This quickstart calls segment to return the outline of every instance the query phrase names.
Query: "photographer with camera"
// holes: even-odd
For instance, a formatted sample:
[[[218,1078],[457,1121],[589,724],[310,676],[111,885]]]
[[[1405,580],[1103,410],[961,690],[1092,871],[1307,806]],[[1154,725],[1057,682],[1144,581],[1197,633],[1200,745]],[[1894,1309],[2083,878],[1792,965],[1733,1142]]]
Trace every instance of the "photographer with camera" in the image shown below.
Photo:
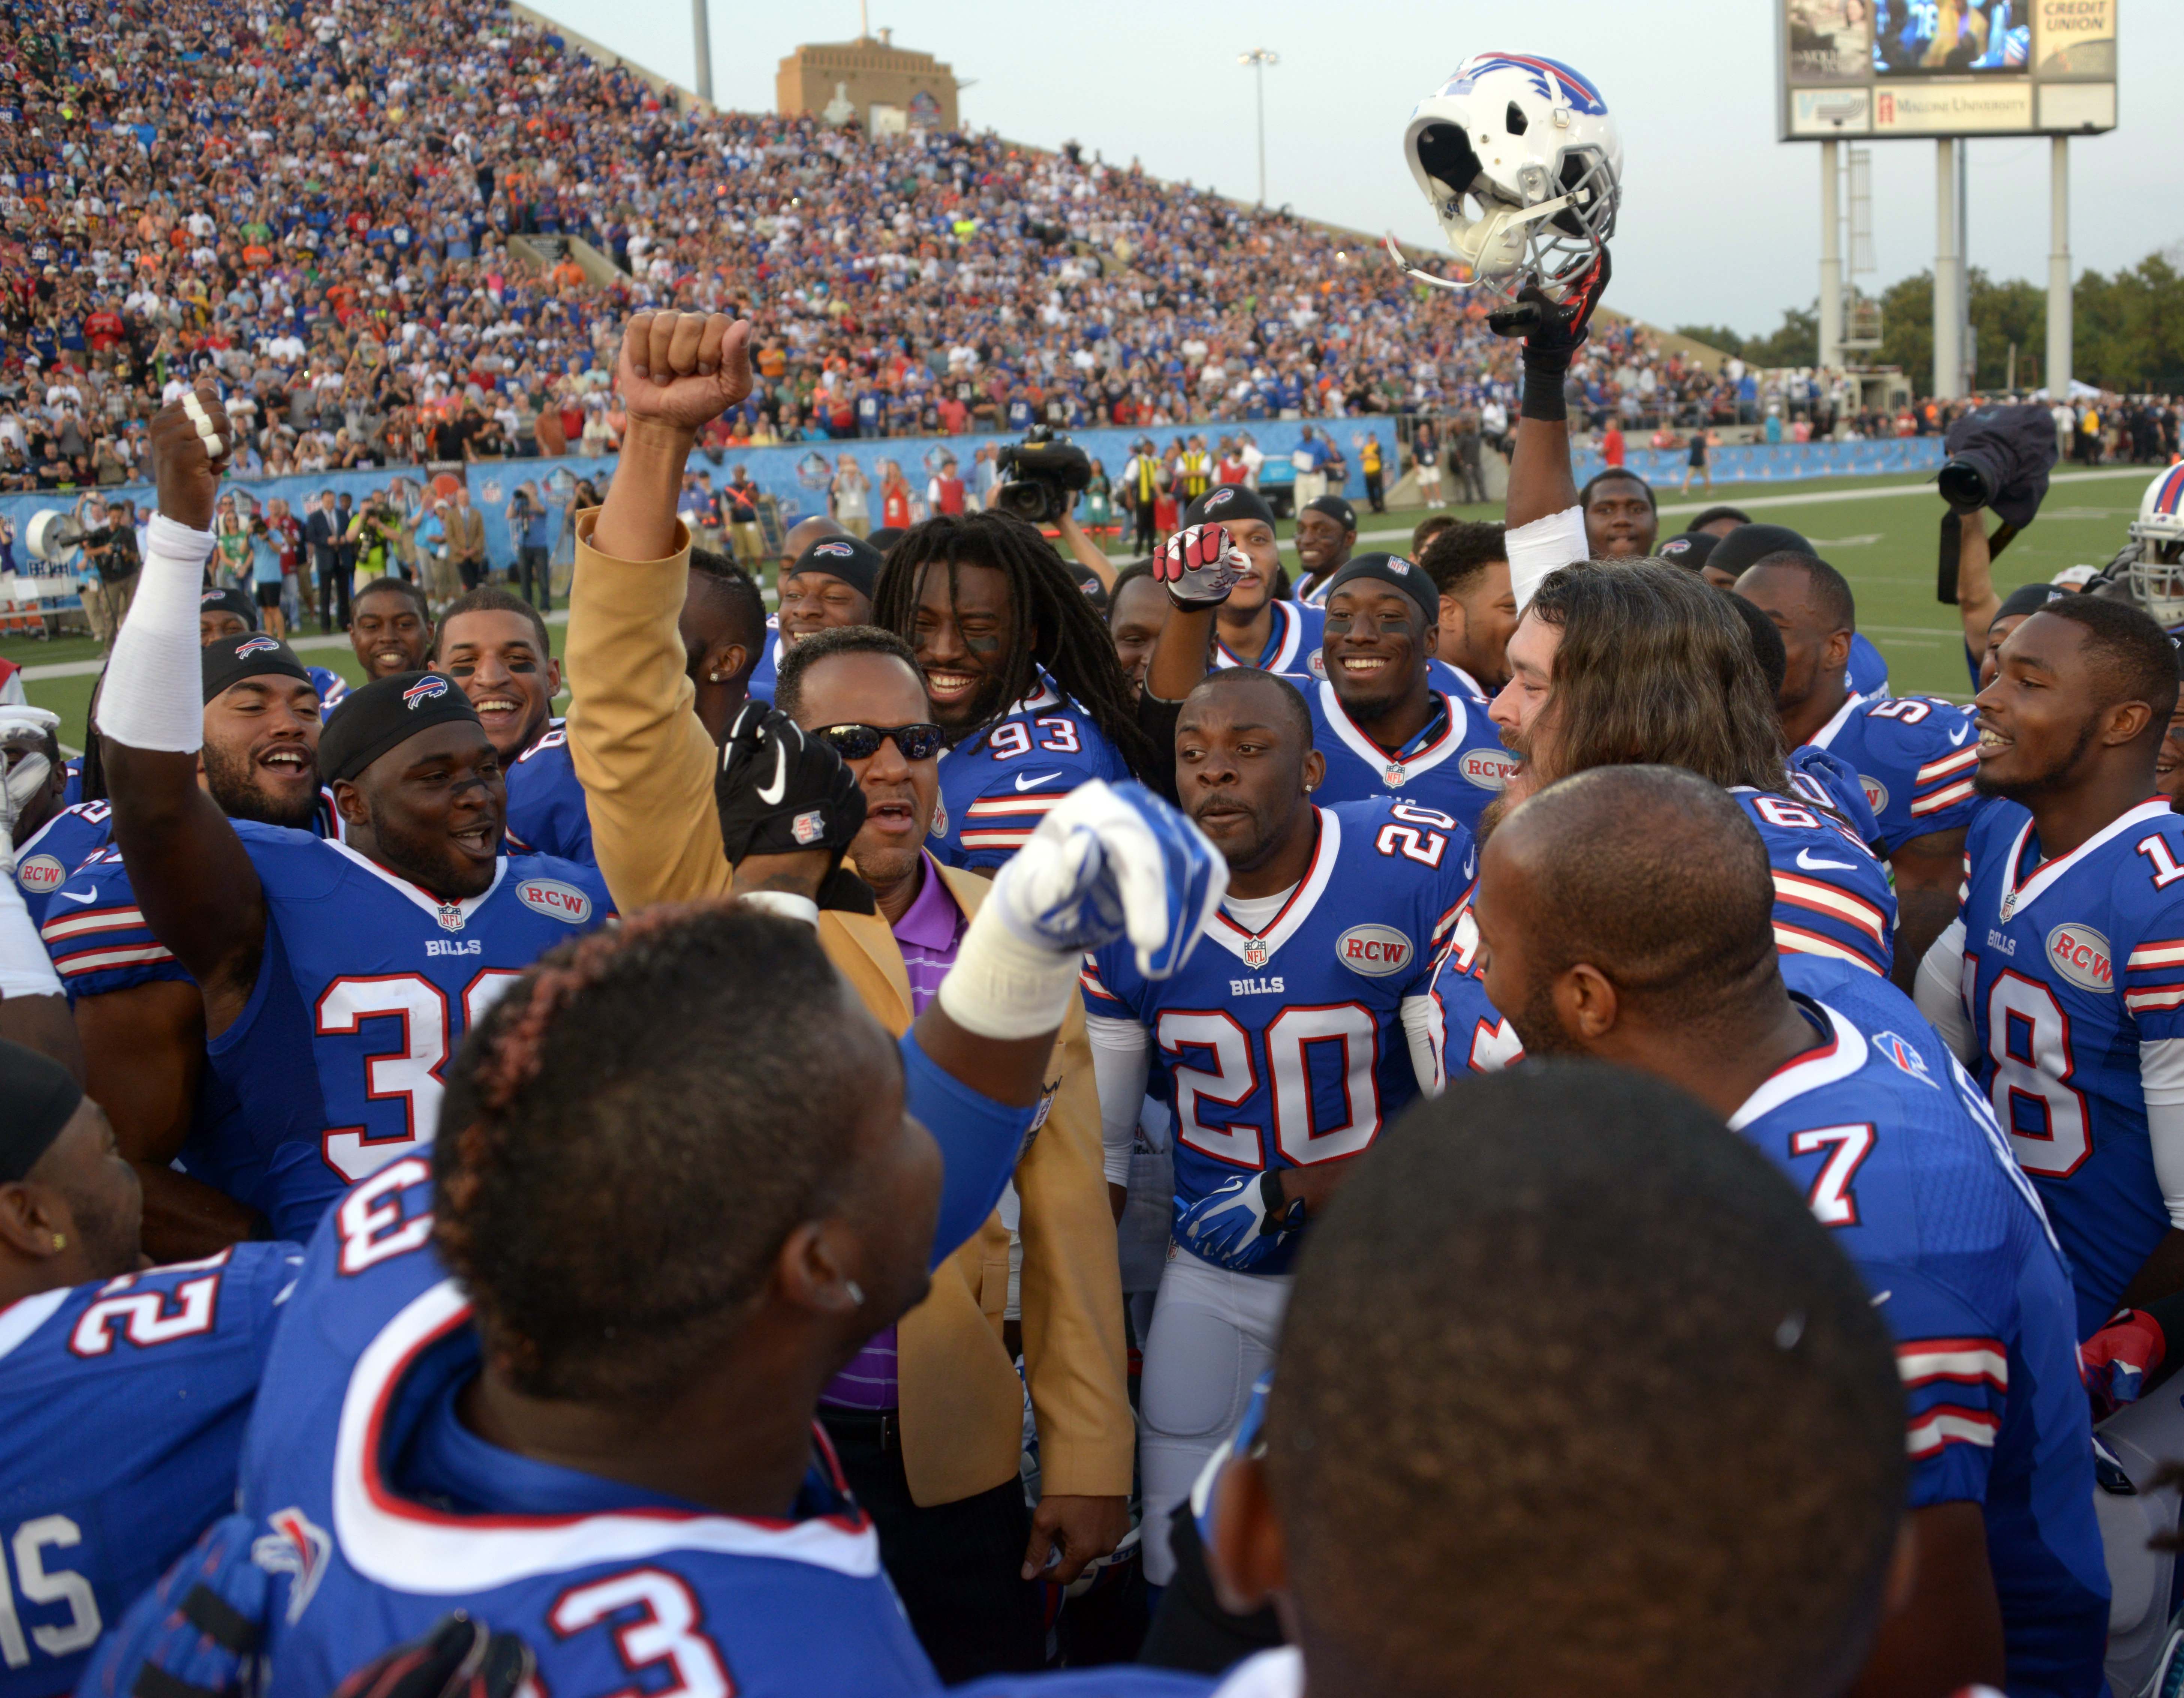
[[[133,599],[141,567],[134,525],[95,497],[86,497],[77,504],[76,517],[84,528],[82,564],[91,575],[81,585],[81,598],[92,635],[104,646],[109,646]]]
[[[1117,571],[1103,549],[1084,530],[1073,514],[1078,498],[1091,483],[1092,464],[1084,450],[1044,424],[1028,430],[1022,442],[1000,448],[996,461],[1002,480],[989,500],[989,511],[1009,513],[1041,529],[1051,523],[1072,557],[1093,575],[1103,591],[1112,591]]]

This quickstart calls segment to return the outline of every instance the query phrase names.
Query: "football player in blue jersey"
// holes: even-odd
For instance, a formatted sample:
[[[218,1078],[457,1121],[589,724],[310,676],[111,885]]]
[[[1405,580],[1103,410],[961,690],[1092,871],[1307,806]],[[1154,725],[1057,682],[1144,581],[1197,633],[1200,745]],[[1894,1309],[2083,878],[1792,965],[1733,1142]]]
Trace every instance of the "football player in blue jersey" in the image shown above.
[[[780,575],[778,613],[767,620],[769,628],[759,665],[750,679],[749,694],[772,701],[783,652],[805,636],[823,628],[871,624],[872,598],[883,561],[883,553],[866,539],[831,532],[811,540]]]
[[[936,853],[946,863],[980,872],[998,867],[1026,841],[1045,813],[1086,779],[1122,780],[1152,764],[1152,748],[1136,721],[1130,689],[1105,628],[1068,570],[1035,528],[1006,514],[935,517],[910,528],[890,551],[875,588],[873,621],[912,644],[926,684],[933,718],[951,739],[941,767],[941,807],[932,828]]]
[[[240,589],[206,589],[200,597],[199,627],[201,642],[209,645],[223,638],[237,638],[256,632],[259,628],[257,606]],[[321,713],[347,695],[348,684],[339,673],[328,667],[308,666],[304,669],[319,699]]]
[[[1729,791],[1763,838],[1775,876],[1777,943],[1783,952],[1815,953],[1885,976],[1891,969],[1897,913],[1886,869],[1809,775],[1786,771],[1773,691],[1748,608],[1663,561],[1578,562],[1545,578],[1509,645],[1513,680],[1495,700],[1492,716],[1525,762],[1503,793],[1502,807],[1555,779],[1595,767],[1638,762],[1681,766]]]
[[[1919,1003],[1991,1093],[1996,1114],[2042,1195],[2073,1265],[2081,1333],[2089,1335],[2119,1306],[2141,1306],[2184,1288],[2184,823],[2153,790],[2153,769],[2178,692],[2175,651],[2157,623],[2132,605],[2089,596],[2064,596],[2027,617],[2001,646],[1999,674],[1977,698],[1980,791],[1994,799],[1970,828],[1962,913],[1928,952],[1918,983]]]
[[[103,843],[105,810],[99,807],[94,818],[70,813],[71,805],[65,800],[66,774],[58,738],[58,716],[45,709],[23,705],[0,706],[0,769],[11,775],[8,807],[10,841],[8,878],[14,879],[34,925],[41,921],[46,900],[59,881]],[[35,762],[39,781],[26,784],[20,776],[27,762]],[[54,833],[47,829],[66,814],[75,822]]]
[[[596,874],[563,861],[502,855],[505,798],[497,755],[466,696],[440,674],[412,673],[377,679],[351,695],[319,743],[319,764],[346,825],[346,843],[229,818],[198,785],[204,712],[187,675],[201,672],[195,626],[197,590],[229,427],[209,389],[175,401],[155,420],[162,504],[141,587],[159,592],[126,623],[98,712],[119,846],[142,919],[200,987],[211,1062],[253,1125],[276,1232],[302,1237],[340,1186],[431,1140],[447,1060],[462,1034],[522,969],[559,940],[604,923],[611,904]]]
[[[78,1078],[82,1077],[82,1053],[58,977],[53,972],[20,892],[12,881],[14,863],[12,824],[27,799],[48,789],[52,768],[46,755],[33,749],[0,769],[0,1036],[59,1060]],[[41,729],[28,716],[38,711],[18,705],[0,707],[0,728],[12,718]]]
[[[1440,595],[1425,571],[1404,557],[1375,552],[1352,557],[1330,582],[1318,666],[1293,673],[1312,715],[1313,741],[1324,766],[1320,799],[1333,802],[1389,796],[1453,816],[1472,829],[1514,765],[1479,701],[1464,691],[1436,688],[1430,672],[1440,634]],[[1146,694],[1156,702],[1179,702],[1206,673],[1206,635],[1247,566],[1218,527],[1196,527],[1176,533],[1155,558],[1155,575],[1167,584],[1176,609],[1160,635],[1147,673]]]
[[[278,1310],[301,1259],[289,1243],[244,1243],[206,1261],[141,1271],[137,1181],[98,1106],[58,1063],[0,1039],[0,1390],[11,1412],[0,1447],[0,1526],[12,1559],[0,1576],[0,1695],[47,1698],[72,1691],[92,1646],[137,1595],[234,1503],[237,1461]]]
[[[206,1064],[204,1005],[194,980],[147,925],[120,852],[107,846],[54,891],[41,936],[70,997],[86,1058],[87,1083],[109,1114],[123,1153],[137,1165],[145,1199],[145,1240],[158,1260],[199,1258],[265,1232],[268,1199],[252,1192],[254,1136],[234,1095]],[[220,638],[201,648],[203,745],[199,758],[201,788],[226,818],[332,835],[332,806],[320,788],[316,761],[320,725],[317,695],[297,656],[271,637],[250,634]]]
[[[1518,619],[1502,524],[1454,522],[1433,537],[1416,561],[1435,584],[1440,600],[1435,662],[1448,668],[1461,690],[1476,700],[1489,701],[1507,681],[1507,646]]]
[[[1358,539],[1355,511],[1345,498],[1333,494],[1318,497],[1296,513],[1294,542],[1300,571],[1290,599],[1302,605],[1323,606],[1333,577],[1349,560]]]
[[[1218,667],[1245,665],[1284,674],[1307,671],[1311,656],[1319,648],[1324,616],[1322,607],[1278,595],[1282,571],[1273,512],[1257,492],[1243,484],[1224,484],[1206,493],[1188,505],[1183,515],[1184,528],[1217,524],[1235,545],[1241,557],[1234,588],[1219,606],[1212,651],[1212,664]]]
[[[1190,966],[1167,980],[1149,981],[1119,947],[1093,957],[1084,983],[1108,1146],[1128,1148],[1156,1055],[1175,1102],[1175,1238],[1146,1341],[1140,1447],[1146,1575],[1156,1585],[1170,1578],[1166,1525],[1207,1455],[1234,1422],[1243,1389],[1270,1360],[1301,1227],[1401,1107],[1443,1082],[1443,1014],[1434,986],[1472,881],[1470,834],[1449,814],[1387,796],[1325,808],[1313,803],[1325,764],[1312,747],[1309,711],[1292,683],[1252,668],[1230,668],[1201,680],[1183,705],[1175,734],[1183,808],[1221,850],[1230,869],[1229,892]]]
[[[1901,917],[1895,970],[1898,984],[1909,989],[1926,949],[1954,918],[1965,831],[1981,803],[1972,785],[1977,757],[1970,716],[1938,697],[1870,698],[1852,694],[1844,676],[1857,617],[1851,588],[1834,567],[1809,553],[1780,552],[1763,556],[1740,575],[1735,593],[1767,614],[1783,638],[1787,664],[1779,696],[1785,739],[1793,748],[1814,746],[1838,756],[1853,768],[1880,825],[1881,846],[1889,858]]]
[[[370,580],[355,594],[348,636],[367,681],[426,667],[432,648],[434,628],[424,590],[407,578],[383,575]]]
[[[1632,1066],[1690,1090],[1779,1165],[1862,1271],[1895,1340],[1904,1391],[1917,1572],[1910,1605],[1885,1628],[1864,1679],[1874,1690],[1946,1692],[1975,1681],[2026,1692],[2099,1695],[2110,1591],[2093,1511],[2092,1455],[2069,1274],[2034,1193],[2014,1167],[1981,1097],[1901,995],[1871,975],[1849,974],[1819,998],[1788,992],[1771,937],[1770,891],[1763,845],[1733,803],[1695,775],[1662,767],[1613,767],[1586,773],[1533,796],[1503,821],[1484,852],[1476,909],[1494,1004],[1507,1008],[1529,1056],[1577,1053]]]

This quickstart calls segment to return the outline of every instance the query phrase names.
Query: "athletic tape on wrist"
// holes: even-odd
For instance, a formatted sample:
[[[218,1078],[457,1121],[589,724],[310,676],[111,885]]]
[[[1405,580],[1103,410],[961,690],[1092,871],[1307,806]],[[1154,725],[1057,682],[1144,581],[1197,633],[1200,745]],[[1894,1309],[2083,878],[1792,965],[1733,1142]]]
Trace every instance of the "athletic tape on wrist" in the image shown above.
[[[98,729],[131,748],[194,754],[202,745],[203,707],[198,615],[203,567],[214,550],[214,538],[159,514],[152,518],[136,592],[114,645],[98,706]]]
[[[1003,1040],[1028,1039],[1058,1029],[1078,984],[1080,958],[1076,952],[1061,954],[1018,938],[1005,924],[997,902],[989,902],[968,927],[956,961],[938,992],[944,1009],[958,1025],[978,1036]]]
[[[789,892],[759,891],[742,893],[738,899],[748,906],[784,918],[801,921],[816,930],[820,909],[813,899]]]

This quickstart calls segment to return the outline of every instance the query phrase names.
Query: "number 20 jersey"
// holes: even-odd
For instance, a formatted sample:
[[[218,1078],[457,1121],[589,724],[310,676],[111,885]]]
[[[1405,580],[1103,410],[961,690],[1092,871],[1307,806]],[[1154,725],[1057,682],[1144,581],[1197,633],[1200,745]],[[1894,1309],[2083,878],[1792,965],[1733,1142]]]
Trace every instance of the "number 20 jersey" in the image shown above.
[[[207,1044],[208,1057],[265,1146],[270,1182],[283,1201],[276,1229],[302,1237],[342,1187],[434,1138],[446,1067],[465,1032],[518,975],[552,947],[594,929],[612,915],[611,902],[596,869],[545,857],[503,857],[485,894],[447,905],[353,849],[295,830],[236,823],[264,888],[267,917],[265,952],[251,996],[236,1022]]]
[[[788,1516],[777,1520],[741,1517],[506,1450],[471,1433],[456,1412],[456,1398],[479,1371],[480,1348],[468,1299],[432,1249],[432,1179],[426,1161],[410,1158],[387,1165],[330,1209],[309,1251],[265,1376],[279,1391],[252,1420],[241,1463],[240,1506],[268,1529],[281,1607],[270,1611],[266,1698],[326,1698],[349,1672],[458,1609],[522,1638],[538,1656],[537,1690],[556,1698],[623,1693],[707,1698],[937,1693],[939,1687],[882,1568],[874,1526],[849,1497],[816,1434],[816,1461]]]
[[[283,1299],[300,1266],[301,1253],[292,1243],[245,1243],[211,1259],[36,1294],[0,1310],[0,1396],[8,1410],[0,1448],[0,1698],[39,1698],[70,1691],[92,1644],[209,1524],[232,1508],[243,1435]]]
[[[1317,809],[1320,832],[1312,865],[1283,910],[1257,936],[1218,910],[1183,971],[1163,981],[1144,980],[1126,941],[1091,955],[1084,979],[1087,1017],[1134,1020],[1147,1031],[1175,1103],[1174,1184],[1178,1210],[1239,1174],[1340,1159],[1362,1152],[1420,1092],[1404,1022],[1405,1003],[1426,1003],[1438,1075],[1442,1072],[1443,1014],[1435,997],[1437,980],[1476,877],[1476,854],[1468,832],[1447,814],[1386,798]],[[1257,1271],[1287,1273],[1294,1244]]]
[[[2171,1224],[2153,1169],[2139,1045],[2184,1038],[2184,819],[2160,796],[2133,807],[2069,854],[2042,863],[2031,813],[2014,802],[1989,802],[1971,826],[1966,846],[1968,875],[1959,913],[1964,928],[1961,993],[1978,1042],[1977,1074],[2025,1172],[2034,1180],[2073,1268],[2081,1337],[2097,1329]]]

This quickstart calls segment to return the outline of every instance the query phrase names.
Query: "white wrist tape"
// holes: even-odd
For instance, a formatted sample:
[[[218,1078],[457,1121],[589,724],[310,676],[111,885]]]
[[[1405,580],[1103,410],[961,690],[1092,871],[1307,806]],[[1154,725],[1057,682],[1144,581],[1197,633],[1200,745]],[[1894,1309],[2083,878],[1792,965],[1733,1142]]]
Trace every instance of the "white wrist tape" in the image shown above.
[[[1574,506],[1506,531],[1504,539],[1516,605],[1521,615],[1546,578],[1564,567],[1587,558],[1590,551],[1581,506]]]
[[[989,901],[971,921],[956,960],[937,993],[944,1009],[958,1025],[978,1036],[1001,1040],[1030,1039],[1058,1029],[1076,991],[1082,957],[1075,952],[1061,954],[1022,940],[1004,922],[999,901]]]
[[[159,514],[151,519],[137,590],[114,646],[98,706],[98,729],[131,748],[194,754],[201,746],[203,732],[203,675],[198,623],[203,568],[215,545],[213,533],[192,529]]]
[[[790,892],[760,891],[741,893],[738,899],[747,906],[783,918],[800,920],[816,930],[818,924],[820,910],[813,899]]]

